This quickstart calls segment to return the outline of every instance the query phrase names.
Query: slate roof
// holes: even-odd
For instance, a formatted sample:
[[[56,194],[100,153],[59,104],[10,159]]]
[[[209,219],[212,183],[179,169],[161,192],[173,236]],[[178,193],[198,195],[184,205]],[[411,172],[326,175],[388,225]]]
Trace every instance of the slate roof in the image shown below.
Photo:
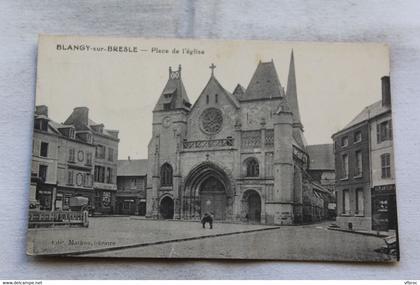
[[[201,96],[204,96],[205,94],[212,93],[216,93],[220,91],[225,95],[235,108],[240,108],[240,105],[238,99],[231,93],[224,88],[216,78],[213,73],[206,85],[201,92],[199,97],[196,101],[193,107],[193,109],[200,100]]]
[[[236,97],[240,99],[245,93],[246,90],[245,89],[241,84],[237,84],[237,85],[234,90],[233,93]]]
[[[188,96],[181,78],[180,69],[179,72],[179,76],[173,78],[170,76],[164,88],[154,109],[156,111],[164,110],[164,104],[171,103],[171,109],[180,109],[178,108],[189,110],[191,105]]]
[[[382,106],[382,100],[380,100],[366,107],[349,123],[341,130],[347,129],[360,123],[369,119],[377,116],[383,113],[387,112],[391,110],[391,106]]]
[[[257,67],[246,90],[244,96],[240,99],[244,100],[255,99],[264,99],[280,97],[284,96],[284,92],[283,88],[280,83],[273,61],[268,62],[260,62]]]
[[[306,150],[309,156],[310,161],[309,168],[311,170],[334,170],[335,168],[335,161],[333,148],[333,144],[320,144],[316,145],[307,145]]]
[[[129,160],[118,160],[117,171],[117,176],[146,176],[147,174],[147,168],[148,160],[146,159],[131,159]]]
[[[115,140],[118,140],[118,137],[113,134],[113,132],[117,132],[119,131],[102,128],[104,129],[101,133],[96,131],[93,127],[94,126],[102,125],[103,128],[104,124],[99,124],[90,119],[89,114],[89,109],[86,107],[76,107],[70,115],[63,124],[66,125],[72,125],[75,127],[76,131],[90,131],[95,134],[102,135],[106,136]]]

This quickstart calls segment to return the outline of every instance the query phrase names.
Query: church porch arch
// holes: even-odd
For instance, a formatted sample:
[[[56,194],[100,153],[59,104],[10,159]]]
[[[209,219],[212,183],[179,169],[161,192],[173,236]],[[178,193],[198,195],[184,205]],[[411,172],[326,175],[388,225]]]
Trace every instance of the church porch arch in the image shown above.
[[[185,179],[185,185],[182,197],[182,218],[187,219],[198,220],[206,212],[212,212],[216,220],[232,220],[233,216],[234,187],[232,184],[232,180],[223,168],[212,162],[203,162],[192,169]]]

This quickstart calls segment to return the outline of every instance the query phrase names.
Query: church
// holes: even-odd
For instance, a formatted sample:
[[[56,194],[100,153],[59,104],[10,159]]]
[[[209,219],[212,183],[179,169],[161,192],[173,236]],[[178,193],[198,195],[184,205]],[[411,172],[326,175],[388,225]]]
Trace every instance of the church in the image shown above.
[[[315,187],[308,171],[310,160],[299,110],[293,52],[292,50],[286,91],[280,83],[273,60],[266,62],[259,62],[247,88],[238,84],[232,92],[225,89],[216,78],[214,63],[210,67],[211,71],[209,79],[195,103],[191,104],[182,80],[181,64],[176,71],[170,67],[168,79],[153,111],[153,126],[152,137],[148,146],[148,160],[146,217],[160,219],[198,220],[206,212],[212,213],[216,221],[233,222],[245,222],[281,225],[298,224],[307,221],[312,221],[313,207],[323,208],[330,192],[321,187]]]

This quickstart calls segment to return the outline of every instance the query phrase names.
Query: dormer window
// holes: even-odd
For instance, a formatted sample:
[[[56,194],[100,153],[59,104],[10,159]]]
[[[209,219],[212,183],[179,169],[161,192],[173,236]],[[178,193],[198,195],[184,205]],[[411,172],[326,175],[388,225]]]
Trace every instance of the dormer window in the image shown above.
[[[103,133],[104,127],[104,125],[102,124],[98,124],[96,125],[91,125],[91,127],[95,132],[99,133]]]
[[[92,135],[88,133],[86,136],[86,142],[91,144],[92,142]]]
[[[68,134],[69,138],[70,138],[74,139],[75,137],[75,132],[73,128],[69,128],[69,130]]]
[[[47,131],[48,129],[48,120],[44,118],[36,118],[34,122],[34,129],[35,129],[43,131]]]

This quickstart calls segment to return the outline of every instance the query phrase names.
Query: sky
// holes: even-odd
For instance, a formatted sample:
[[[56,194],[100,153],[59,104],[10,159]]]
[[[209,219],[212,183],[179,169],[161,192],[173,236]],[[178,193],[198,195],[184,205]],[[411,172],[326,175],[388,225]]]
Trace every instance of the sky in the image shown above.
[[[208,81],[211,73],[209,67],[213,62],[216,66],[215,76],[225,89],[232,92],[238,83],[246,88],[259,62],[273,60],[282,86],[287,88],[287,78],[291,51],[294,51],[298,98],[301,117],[308,144],[332,143],[331,135],[342,128],[367,106],[381,99],[381,77],[389,74],[389,53],[387,45],[375,43],[313,43],[291,42],[202,40],[77,37],[45,36],[40,39],[37,74],[36,105],[48,105],[49,116],[53,121],[64,122],[75,106],[89,106],[89,117],[96,122],[105,124],[105,128],[119,130],[119,159],[125,159],[129,156],[136,159],[147,158],[147,148],[152,132],[152,111],[168,79],[168,68],[178,69],[178,64],[182,64],[182,79],[191,103],[195,102]],[[182,53],[187,49],[197,52],[192,54]],[[173,49],[179,50],[177,54],[173,54]]]

